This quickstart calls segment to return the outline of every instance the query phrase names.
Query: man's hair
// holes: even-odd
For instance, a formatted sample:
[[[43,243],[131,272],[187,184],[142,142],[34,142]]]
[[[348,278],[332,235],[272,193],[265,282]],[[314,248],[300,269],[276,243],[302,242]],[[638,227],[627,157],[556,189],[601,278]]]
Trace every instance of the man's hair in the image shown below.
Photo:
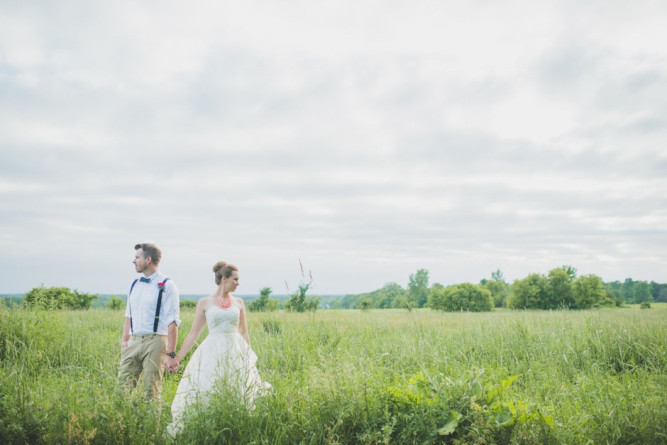
[[[158,266],[161,258],[161,252],[159,248],[155,245],[151,243],[141,243],[135,245],[135,250],[142,249],[144,258],[151,258],[151,262],[156,266]]]

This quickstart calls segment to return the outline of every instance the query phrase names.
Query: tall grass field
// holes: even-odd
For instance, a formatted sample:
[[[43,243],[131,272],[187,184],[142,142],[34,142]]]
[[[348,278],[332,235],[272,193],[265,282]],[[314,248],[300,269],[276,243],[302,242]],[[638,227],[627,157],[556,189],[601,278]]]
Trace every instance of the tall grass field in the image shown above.
[[[441,443],[462,444],[654,444],[667,443],[667,304],[654,304],[648,311],[633,307],[579,311],[496,311],[489,313],[445,313],[428,310],[332,310],[301,314],[283,312],[249,313],[250,334],[262,377],[273,385],[271,392],[257,400],[251,409],[221,388],[208,405],[190,410],[183,433],[173,441],[164,431],[171,418],[170,407],[180,375],[165,375],[162,401],[144,402],[141,393],[127,394],[116,389],[123,311],[35,311],[0,309],[0,443],[59,444],[81,443],[122,444],[198,443],[311,444]],[[195,314],[192,310],[182,310],[179,344],[183,341]]]

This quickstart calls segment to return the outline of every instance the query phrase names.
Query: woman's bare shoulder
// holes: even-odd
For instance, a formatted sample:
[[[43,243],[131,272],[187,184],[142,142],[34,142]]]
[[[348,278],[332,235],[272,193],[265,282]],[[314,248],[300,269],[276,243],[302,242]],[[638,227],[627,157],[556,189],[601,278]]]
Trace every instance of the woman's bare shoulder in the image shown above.
[[[200,298],[197,304],[197,307],[205,311],[209,308],[214,304],[214,296],[213,294],[208,296]]]

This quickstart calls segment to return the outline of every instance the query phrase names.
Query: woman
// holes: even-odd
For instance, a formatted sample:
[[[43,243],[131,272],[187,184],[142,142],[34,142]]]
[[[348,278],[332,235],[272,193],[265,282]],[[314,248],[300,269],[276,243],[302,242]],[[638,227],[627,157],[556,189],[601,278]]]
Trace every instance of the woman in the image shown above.
[[[257,357],[251,348],[247,329],[245,304],[242,299],[230,295],[239,286],[239,276],[237,266],[221,261],[212,266],[218,288],[215,293],[198,301],[192,327],[175,358],[179,364],[195,343],[207,323],[209,334],[196,350],[190,359],[178,387],[172,406],[172,422],[167,429],[172,436],[180,432],[183,426],[183,415],[187,406],[195,403],[206,402],[207,396],[220,384],[232,388],[251,407],[256,394],[271,387],[268,383],[262,382],[256,367]]]

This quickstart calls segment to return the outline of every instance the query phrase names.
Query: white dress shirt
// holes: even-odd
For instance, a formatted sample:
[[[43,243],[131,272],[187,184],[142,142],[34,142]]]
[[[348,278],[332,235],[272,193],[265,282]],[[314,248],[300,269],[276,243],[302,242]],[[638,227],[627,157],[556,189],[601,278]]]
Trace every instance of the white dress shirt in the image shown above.
[[[128,294],[125,316],[132,319],[131,330],[130,334],[137,335],[152,334],[153,330],[158,296],[160,290],[158,284],[163,282],[166,276],[158,271],[149,277],[150,283],[142,282],[138,278],[129,295]],[[168,326],[174,321],[178,326],[180,322],[179,292],[177,287],[170,278],[165,285],[165,289],[163,293],[158,325],[156,333],[160,335],[168,335]]]

